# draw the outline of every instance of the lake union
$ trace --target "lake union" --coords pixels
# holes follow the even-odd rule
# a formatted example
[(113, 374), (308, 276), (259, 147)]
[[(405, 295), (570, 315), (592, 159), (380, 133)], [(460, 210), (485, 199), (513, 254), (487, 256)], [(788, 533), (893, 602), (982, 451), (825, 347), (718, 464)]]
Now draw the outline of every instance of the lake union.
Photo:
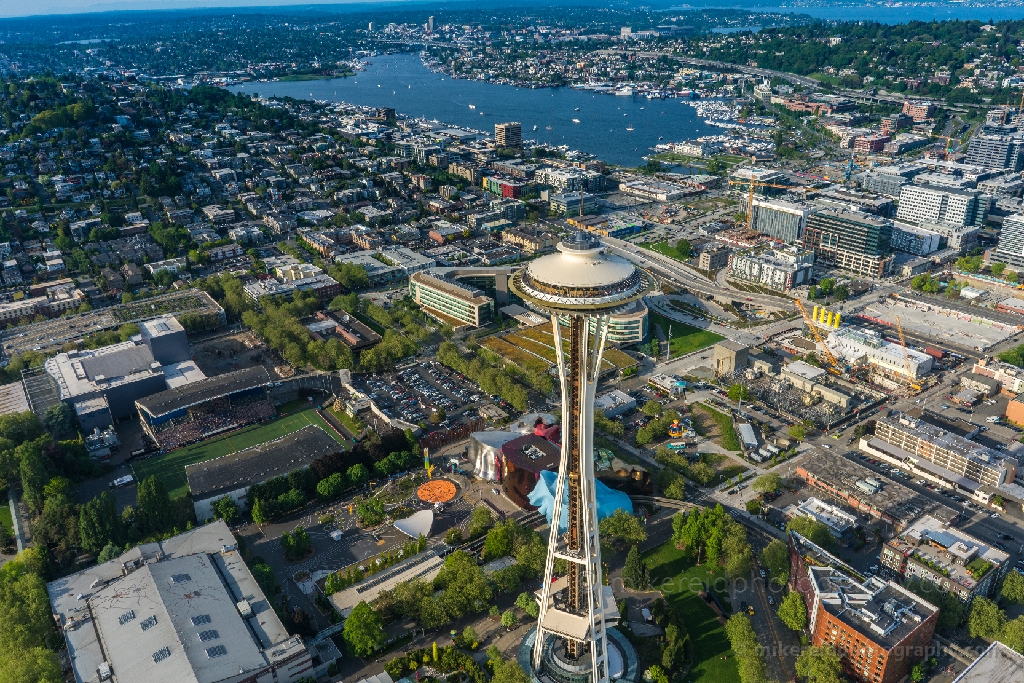
[(648, 99), (637, 96), (617, 96), (564, 87), (533, 89), (456, 79), (428, 70), (416, 54), (376, 55), (365, 71), (348, 78), (312, 81), (247, 83), (229, 88), (233, 92), (344, 102), (357, 105), (391, 107), (402, 114), (492, 133), (494, 124), (506, 121), (520, 121), (523, 127), (523, 138), (591, 153), (606, 162), (628, 166), (639, 166), (655, 144), (721, 134), (724, 130), (704, 124), (684, 99)]

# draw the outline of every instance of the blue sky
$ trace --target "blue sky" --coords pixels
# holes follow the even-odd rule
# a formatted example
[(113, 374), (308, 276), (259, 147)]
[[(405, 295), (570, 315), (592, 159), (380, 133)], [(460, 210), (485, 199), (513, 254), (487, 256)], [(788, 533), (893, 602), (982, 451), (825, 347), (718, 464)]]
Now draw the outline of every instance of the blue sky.
[[(272, 6), (332, 4), (375, 4), (375, 0), (174, 0), (0, 0), (0, 17), (16, 17), (52, 14), (69, 14), (125, 10), (164, 10), (201, 8)], [(387, 0), (390, 5), (397, 0)]]

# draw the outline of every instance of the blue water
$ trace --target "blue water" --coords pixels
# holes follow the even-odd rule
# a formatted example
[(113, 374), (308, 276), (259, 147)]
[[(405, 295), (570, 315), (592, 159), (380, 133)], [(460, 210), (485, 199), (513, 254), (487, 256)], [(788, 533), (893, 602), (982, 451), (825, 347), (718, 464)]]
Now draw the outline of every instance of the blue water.
[(913, 21), (951, 20), (956, 19), (986, 21), (1015, 20), (1024, 18), (1024, 6), (996, 7), (982, 7), (946, 4), (904, 6), (892, 6), (882, 3), (833, 6), (813, 6), (793, 5), (785, 6), (763, 5), (732, 5), (725, 3), (716, 3), (712, 1), (706, 4), (696, 4), (680, 9), (705, 8), (736, 9), (789, 14), (803, 14), (821, 19), (841, 21), (872, 21), (889, 24), (907, 23)]
[[(523, 138), (588, 152), (608, 163), (631, 166), (639, 165), (661, 137), (667, 142), (723, 133), (722, 129), (706, 126), (682, 99), (650, 100), (644, 98), (597, 94), (565, 87), (532, 89), (493, 84), (481, 81), (454, 79), (427, 69), (415, 54), (375, 56), (367, 70), (353, 77), (318, 81), (249, 83), (229, 88), (233, 92), (258, 93), (263, 96), (287, 96), (299, 99), (327, 100), (369, 106), (391, 106), (400, 113), (492, 133), (495, 123), (514, 120), (523, 123)], [(631, 123), (633, 131), (626, 130)]]

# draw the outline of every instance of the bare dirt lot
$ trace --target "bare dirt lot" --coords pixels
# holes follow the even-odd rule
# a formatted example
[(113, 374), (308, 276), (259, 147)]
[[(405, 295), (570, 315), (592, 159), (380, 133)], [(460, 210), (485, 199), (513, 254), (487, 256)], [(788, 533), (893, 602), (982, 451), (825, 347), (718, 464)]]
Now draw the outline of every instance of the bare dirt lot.
[(280, 371), (279, 365), (282, 365), (277, 357), (266, 345), (259, 343), (251, 332), (243, 332), (221, 337), (193, 345), (191, 349), (192, 355), (200, 370), (208, 376), (214, 376), (259, 365), (263, 365), (273, 379), (279, 379), (290, 373)]

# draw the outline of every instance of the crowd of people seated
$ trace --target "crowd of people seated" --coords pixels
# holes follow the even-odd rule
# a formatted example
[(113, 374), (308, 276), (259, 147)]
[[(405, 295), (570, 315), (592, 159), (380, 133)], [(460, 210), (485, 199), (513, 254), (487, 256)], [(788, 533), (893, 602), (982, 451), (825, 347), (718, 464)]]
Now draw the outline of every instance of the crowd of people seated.
[(167, 451), (197, 442), (214, 434), (267, 420), (276, 416), (276, 411), (272, 403), (263, 395), (232, 400), (220, 398), (189, 409), (188, 415), (168, 422), (153, 429), (155, 438), (161, 450)]

